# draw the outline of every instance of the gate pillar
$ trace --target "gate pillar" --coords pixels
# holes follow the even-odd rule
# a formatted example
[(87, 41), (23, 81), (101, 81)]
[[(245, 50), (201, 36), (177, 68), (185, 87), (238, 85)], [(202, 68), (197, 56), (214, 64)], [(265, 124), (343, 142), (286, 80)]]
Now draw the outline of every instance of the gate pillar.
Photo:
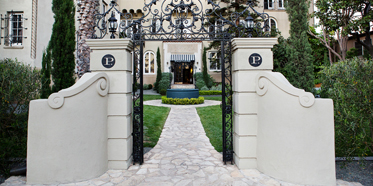
[(233, 76), (232, 74), (233, 81), (233, 85), (234, 125), (233, 131), (234, 157), (234, 161), (240, 169), (250, 169), (257, 168), (257, 156), (256, 152), (257, 148), (257, 137), (258, 119), (257, 115), (258, 111), (258, 96), (256, 93), (255, 80), (258, 73), (267, 71), (270, 72), (273, 70), (273, 54), (271, 49), (277, 42), (277, 38), (234, 38), (232, 41), (232, 46)]
[(99, 39), (101, 40), (91, 39), (86, 42), (92, 51), (90, 55), (90, 68), (92, 72), (105, 72), (108, 76), (110, 80), (110, 87), (108, 95), (107, 115), (108, 125), (107, 127), (108, 131), (107, 148), (108, 146), (108, 169), (127, 169), (132, 161), (132, 124), (131, 120), (132, 106), (132, 74), (132, 41), (128, 39)]

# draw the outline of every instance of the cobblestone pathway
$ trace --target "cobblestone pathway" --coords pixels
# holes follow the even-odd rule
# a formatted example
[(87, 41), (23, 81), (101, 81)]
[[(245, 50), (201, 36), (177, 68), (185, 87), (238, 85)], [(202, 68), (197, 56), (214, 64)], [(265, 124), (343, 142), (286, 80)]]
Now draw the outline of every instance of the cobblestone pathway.
[[(205, 133), (195, 108), (191, 106), (170, 106), (171, 110), (166, 122), (158, 144), (149, 152), (145, 154), (145, 161), (142, 166), (136, 165), (131, 166), (128, 170), (110, 170), (100, 177), (88, 181), (64, 185), (81, 185), (104, 186), (121, 185), (125, 186), (129, 185), (182, 186), (215, 185), (225, 185), (246, 186), (244, 185), (267, 186), (294, 185), (277, 180), (265, 175), (254, 169), (244, 170), (240, 170), (234, 165), (229, 164), (224, 165), (222, 161), (222, 155), (216, 151), (210, 143)], [(11, 177), (2, 185), (25, 185), (25, 177)], [(338, 179), (338, 185), (362, 185), (358, 183), (349, 183)], [(208, 100), (207, 105), (214, 105), (221, 103)], [(159, 105), (159, 102), (152, 101), (147, 104), (154, 105)]]

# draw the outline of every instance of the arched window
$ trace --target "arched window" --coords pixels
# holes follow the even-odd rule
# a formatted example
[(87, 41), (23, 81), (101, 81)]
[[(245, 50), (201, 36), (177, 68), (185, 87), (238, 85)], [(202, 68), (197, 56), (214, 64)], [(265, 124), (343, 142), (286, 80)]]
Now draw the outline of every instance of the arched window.
[(271, 18), (269, 18), (269, 22), (270, 20), (269, 25), (267, 21), (267, 23), (269, 27), (268, 27), (264, 30), (268, 31), (275, 30), (277, 29), (277, 23), (275, 19)]
[(149, 51), (144, 54), (144, 73), (147, 74), (154, 74), (155, 72), (155, 56), (154, 52)]

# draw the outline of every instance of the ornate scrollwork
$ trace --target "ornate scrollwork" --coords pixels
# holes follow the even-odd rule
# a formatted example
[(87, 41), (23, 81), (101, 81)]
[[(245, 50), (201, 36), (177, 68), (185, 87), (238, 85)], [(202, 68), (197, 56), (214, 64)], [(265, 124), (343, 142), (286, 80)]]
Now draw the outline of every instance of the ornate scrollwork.
[(94, 83), (97, 82), (96, 87), (96, 89), (99, 95), (103, 97), (107, 95), (109, 90), (109, 79), (106, 73), (86, 73), (78, 82), (71, 87), (62, 90), (57, 93), (54, 93), (50, 95), (48, 99), (48, 103), (51, 108), (57, 109), (61, 108), (64, 104), (65, 98), (74, 96), (84, 91), (85, 90)]
[[(208, 0), (208, 6), (205, 10), (201, 0), (153, 0), (149, 3), (144, 3), (143, 14), (140, 18), (134, 19), (132, 13), (122, 13), (116, 7), (116, 2), (112, 0), (110, 4), (110, 8), (104, 13), (95, 15), (96, 23), (95, 29), (98, 33), (93, 36), (93, 38), (103, 38), (108, 32), (109, 24), (106, 18), (112, 13), (119, 14), (121, 18), (119, 25), (118, 33), (119, 37), (134, 39), (138, 33), (138, 40), (212, 40), (235, 37), (251, 37), (254, 35), (261, 37), (269, 37), (270, 33), (268, 23), (269, 15), (265, 13), (260, 13), (255, 10), (251, 1), (248, 1), (246, 9), (241, 12), (230, 13), (221, 11), (221, 7), (211, 0)], [(246, 17), (254, 14), (256, 18), (256, 23), (251, 27), (246, 25)], [(155, 8), (156, 2), (162, 1), (160, 9)]]
[(282, 74), (274, 72), (262, 72), (257, 75), (256, 80), (257, 84), (256, 87), (256, 91), (258, 95), (263, 96), (266, 94), (270, 85), (270, 82), (283, 91), (293, 96), (294, 96), (298, 97), (300, 105), (307, 108), (312, 106), (315, 102), (315, 98), (313, 94), (309, 92), (305, 92), (303, 89), (299, 89), (292, 86)]

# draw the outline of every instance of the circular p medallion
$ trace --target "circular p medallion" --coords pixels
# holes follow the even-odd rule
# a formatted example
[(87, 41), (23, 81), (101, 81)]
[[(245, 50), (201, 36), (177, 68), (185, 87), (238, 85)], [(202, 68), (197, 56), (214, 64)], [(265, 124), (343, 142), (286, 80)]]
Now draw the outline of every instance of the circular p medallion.
[(102, 59), (102, 65), (106, 68), (112, 68), (115, 64), (115, 59), (113, 55), (109, 54), (105, 55)]
[(262, 59), (261, 55), (258, 54), (258, 53), (254, 53), (251, 55), (250, 56), (248, 60), (250, 65), (254, 67), (259, 67), (262, 63)]

